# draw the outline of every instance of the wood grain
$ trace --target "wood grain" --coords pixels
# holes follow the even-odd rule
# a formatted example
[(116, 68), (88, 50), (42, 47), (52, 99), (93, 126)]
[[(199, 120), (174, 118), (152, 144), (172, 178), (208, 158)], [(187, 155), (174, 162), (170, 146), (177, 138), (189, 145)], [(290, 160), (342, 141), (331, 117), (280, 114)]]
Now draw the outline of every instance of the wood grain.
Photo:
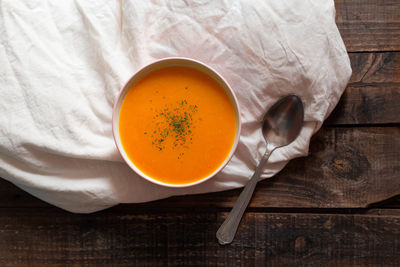
[[(296, 159), (290, 162), (283, 171), (273, 178), (259, 183), (252, 201), (249, 207), (256, 208), (276, 207), (283, 208), (361, 208), (366, 207), (370, 204), (390, 198), (400, 193), (400, 184), (398, 180), (400, 172), (400, 127), (373, 127), (351, 128), (345, 128), (323, 128), (311, 139), (310, 153), (308, 157)], [(145, 204), (135, 205), (131, 207), (147, 209), (186, 207), (207, 207), (228, 208), (232, 207), (238, 195), (240, 190), (232, 190), (232, 191), (193, 196), (177, 197)], [(31, 197), (5, 182), (1, 182), (0, 191), (0, 207), (42, 207), (48, 205)]]
[(324, 123), (324, 126), (330, 126), (351, 125), (355, 127), (360, 124), (365, 125), (394, 124), (400, 123), (400, 83), (398, 84), (360, 85), (349, 85), (341, 97), (340, 101), (333, 111)]
[(349, 82), (352, 85), (374, 85), (378, 86), (381, 84), (396, 84), (400, 83), (400, 52), (377, 52), (375, 53), (349, 53), (351, 65), (353, 71), (352, 76)]
[(27, 210), (16, 209), (11, 211), (0, 210), (0, 266), (70, 266), (74, 265), (87, 266), (112, 265), (135, 266), (263, 266), (267, 265), (290, 266), (357, 266), (376, 265), (395, 266), (400, 260), (400, 211), (394, 211), (388, 216), (328, 214), (246, 213), (238, 230), (237, 236), (231, 245), (221, 247), (216, 241), (215, 232), (227, 214), (223, 212), (196, 211), (192, 212), (171, 212), (145, 213), (121, 212), (113, 210), (87, 215), (77, 215), (54, 210), (49, 217), (47, 209)]
[(400, 52), (387, 52), (383, 53), (349, 53), (353, 72), (349, 84), (336, 107), (324, 124), (329, 126), (340, 125), (375, 124), (393, 124), (400, 123)]
[(400, 51), (400, 1), (396, 0), (335, 0), (336, 14), (336, 22), (345, 44), (348, 51), (353, 52), (378, 51)]

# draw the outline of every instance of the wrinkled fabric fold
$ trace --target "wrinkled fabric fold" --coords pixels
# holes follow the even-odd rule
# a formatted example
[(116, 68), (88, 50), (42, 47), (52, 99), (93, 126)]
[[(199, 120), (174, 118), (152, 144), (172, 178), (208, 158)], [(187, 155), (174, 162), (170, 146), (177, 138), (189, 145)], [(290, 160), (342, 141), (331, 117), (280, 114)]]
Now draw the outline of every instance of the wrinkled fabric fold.
[[(296, 94), (302, 98), (305, 108), (305, 123), (300, 135), (293, 143), (274, 152), (264, 170), (262, 179), (271, 177), (281, 170), (291, 159), (307, 155), (310, 139), (336, 105), (351, 75), (351, 69), (347, 52), (336, 25), (334, 4), (332, 0), (292, 1), (100, 1), (20, 1), (0, 0), (0, 176), (40, 199), (72, 212), (89, 213), (121, 203), (136, 203), (165, 198), (170, 196), (221, 191), (244, 186), (250, 178), (266, 146), (261, 133), (260, 121), (267, 109), (283, 95)], [(215, 177), (201, 184), (188, 188), (166, 188), (151, 183), (139, 177), (124, 163), (115, 146), (112, 134), (112, 108), (123, 85), (138, 69), (157, 59), (176, 56), (188, 57), (204, 62), (218, 71), (229, 83), (237, 96), (241, 110), (242, 132), (237, 150), (229, 164)]]

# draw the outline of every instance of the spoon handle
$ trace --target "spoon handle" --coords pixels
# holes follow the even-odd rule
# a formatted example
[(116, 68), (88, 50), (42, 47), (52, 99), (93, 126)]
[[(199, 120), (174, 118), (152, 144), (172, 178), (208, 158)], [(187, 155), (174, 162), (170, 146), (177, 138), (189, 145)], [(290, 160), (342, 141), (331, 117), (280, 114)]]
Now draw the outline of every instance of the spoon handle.
[(233, 240), (239, 224), (243, 215), (252, 196), (255, 188), (264, 166), (268, 159), (271, 154), (275, 148), (267, 145), (267, 149), (250, 180), (244, 188), (234, 206), (228, 216), (218, 230), (216, 236), (220, 244), (223, 245), (231, 243)]

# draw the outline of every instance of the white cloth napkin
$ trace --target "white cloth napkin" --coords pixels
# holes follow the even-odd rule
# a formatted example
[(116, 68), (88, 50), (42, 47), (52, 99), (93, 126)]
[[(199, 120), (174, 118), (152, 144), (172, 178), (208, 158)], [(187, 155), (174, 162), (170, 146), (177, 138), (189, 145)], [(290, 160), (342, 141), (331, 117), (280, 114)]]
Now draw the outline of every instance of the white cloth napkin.
[[(274, 151), (261, 178), (271, 177), (281, 170), (290, 159), (307, 155), (310, 138), (318, 129), (337, 103), (351, 75), (349, 58), (335, 23), (335, 11), (333, 0), (241, 1), (203, 1), (199, 0), (177, 1), (49, 1), (38, 0), (24, 1), (0, 0), (0, 176), (39, 198), (64, 209), (74, 212), (93, 212), (121, 203), (144, 202), (178, 195), (211, 192), (241, 187), (249, 180), (265, 148), (259, 122), (267, 109), (282, 96), (291, 93), (299, 94), (305, 105), (305, 126), (295, 143)], [(151, 183), (137, 176), (123, 161), (116, 148), (112, 135), (112, 108), (120, 89), (135, 71), (154, 60), (171, 56), (183, 56), (202, 61), (219, 71), (231, 85), (241, 104), (242, 132), (239, 146), (232, 160), (219, 175), (200, 185), (181, 189), (166, 188)]]

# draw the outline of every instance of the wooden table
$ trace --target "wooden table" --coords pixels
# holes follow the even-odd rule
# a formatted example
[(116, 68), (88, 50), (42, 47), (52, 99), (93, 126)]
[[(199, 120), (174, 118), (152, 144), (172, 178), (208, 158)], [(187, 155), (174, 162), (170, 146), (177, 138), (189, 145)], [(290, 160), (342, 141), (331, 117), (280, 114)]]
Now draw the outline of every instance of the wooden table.
[(349, 53), (354, 74), (336, 109), (321, 129), (312, 139), (309, 157), (294, 160), (275, 178), (261, 182), (239, 228), (236, 238), (230, 246), (221, 246), (216, 242), (215, 233), (237, 198), (240, 190), (194, 196), (177, 197), (146, 204), (122, 205), (100, 212), (87, 215), (71, 214), (42, 202), (3, 180), (0, 181), (0, 266), (46, 266), (85, 265), (190, 266), (258, 266), (267, 265), (362, 266), (371, 265), (400, 266), (400, 31), (400, 0), (336, 0), (337, 23)]

